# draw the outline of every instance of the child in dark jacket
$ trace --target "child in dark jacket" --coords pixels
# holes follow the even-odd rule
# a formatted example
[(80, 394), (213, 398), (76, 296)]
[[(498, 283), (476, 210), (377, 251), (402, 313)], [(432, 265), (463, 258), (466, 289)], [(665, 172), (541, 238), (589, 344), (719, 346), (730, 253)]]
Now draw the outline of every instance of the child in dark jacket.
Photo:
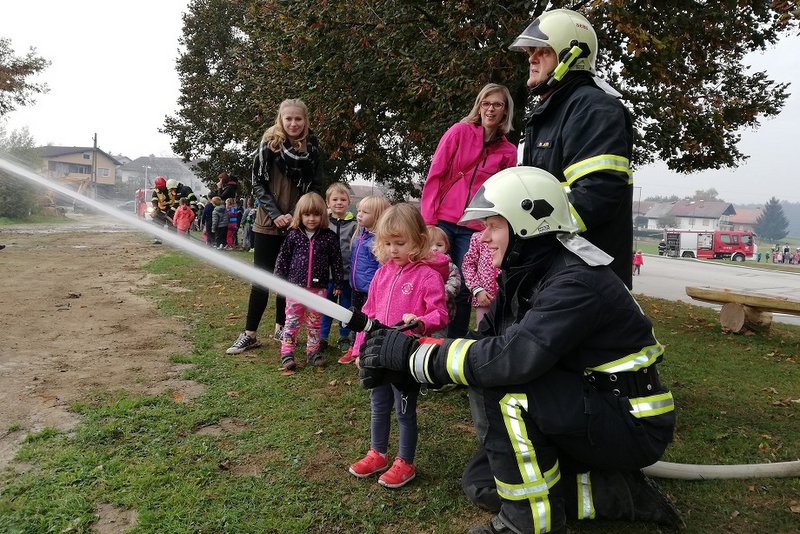
[[(327, 207), (324, 200), (318, 193), (307, 193), (298, 200), (288, 234), (281, 247), (276, 261), (275, 274), (322, 297), (326, 297), (329, 275), (333, 278), (334, 295), (339, 295), (343, 282), (343, 273), (341, 253), (338, 237), (328, 227)], [(297, 335), (301, 322), (305, 321), (307, 337), (307, 363), (322, 368), (326, 363), (320, 351), (321, 314), (288, 297), (286, 297), (286, 317), (281, 342), (281, 363), (285, 370), (294, 370), (296, 366), (294, 355)]]
[(216, 205), (212, 214), (212, 223), (214, 230), (215, 244), (217, 249), (224, 249), (226, 245), (228, 220), (225, 203), (221, 202)]

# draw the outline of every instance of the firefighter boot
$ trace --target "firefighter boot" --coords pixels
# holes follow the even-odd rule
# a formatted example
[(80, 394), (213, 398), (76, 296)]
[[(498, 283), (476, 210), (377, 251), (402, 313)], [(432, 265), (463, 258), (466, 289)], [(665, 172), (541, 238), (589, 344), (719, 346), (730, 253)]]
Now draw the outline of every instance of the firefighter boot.
[(657, 523), (676, 530), (685, 526), (677, 509), (654, 481), (647, 477), (640, 470), (619, 472), (597, 471), (591, 471), (592, 491), (592, 496), (597, 517), (602, 517), (608, 519)]

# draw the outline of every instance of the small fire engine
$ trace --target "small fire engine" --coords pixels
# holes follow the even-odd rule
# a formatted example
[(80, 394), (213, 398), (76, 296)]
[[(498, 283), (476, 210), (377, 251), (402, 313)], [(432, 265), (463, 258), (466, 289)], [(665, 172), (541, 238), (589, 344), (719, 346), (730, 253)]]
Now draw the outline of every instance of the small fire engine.
[(705, 231), (676, 229), (665, 229), (664, 234), (664, 240), (666, 244), (666, 256), (687, 258), (710, 259), (729, 259), (733, 261), (743, 262), (747, 259), (753, 259), (756, 253), (755, 235), (751, 232), (745, 231), (721, 230)]

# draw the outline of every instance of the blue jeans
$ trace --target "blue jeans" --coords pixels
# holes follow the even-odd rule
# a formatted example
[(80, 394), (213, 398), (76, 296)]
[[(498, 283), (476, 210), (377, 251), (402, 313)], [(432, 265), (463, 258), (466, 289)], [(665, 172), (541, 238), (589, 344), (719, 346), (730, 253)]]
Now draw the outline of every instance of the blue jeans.
[[(447, 236), (450, 243), (449, 255), (452, 261), (461, 271), (464, 256), (469, 248), (470, 240), (475, 231), (468, 227), (440, 220), (436, 225), (443, 230)], [(453, 320), (449, 323), (446, 338), (464, 338), (468, 331), (471, 313), (470, 293), (461, 274), (461, 287), (455, 299), (456, 309)]]
[[(338, 300), (338, 302), (342, 307), (350, 309), (351, 304), (351, 289), (348, 282), (344, 281)], [(323, 316), (321, 330), (321, 339), (326, 340), (328, 339), (333, 320), (331, 317)], [(333, 296), (333, 282), (331, 280), (328, 284), (327, 295), (328, 300), (335, 302), (337, 301), (337, 297)], [(349, 328), (343, 327), (340, 322), (339, 329), (339, 338), (342, 339), (347, 338), (350, 334)]]
[(391, 422), (391, 411), (394, 406), (398, 427), (399, 440), (397, 456), (401, 457), (408, 463), (413, 463), (418, 437), (416, 408), (419, 391), (402, 392), (391, 384), (384, 384), (376, 387), (370, 391), (371, 407), (371, 447), (380, 453), (387, 454)]

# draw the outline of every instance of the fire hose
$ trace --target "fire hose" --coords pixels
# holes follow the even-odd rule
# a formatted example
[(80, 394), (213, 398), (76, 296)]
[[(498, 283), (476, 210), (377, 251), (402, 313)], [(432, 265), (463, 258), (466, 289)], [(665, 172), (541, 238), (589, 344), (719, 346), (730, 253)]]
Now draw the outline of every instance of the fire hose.
[[(153, 235), (164, 242), (195, 256), (248, 282), (256, 284), (290, 298), (323, 314), (338, 320), (354, 331), (370, 332), (381, 325), (357, 310), (349, 310), (327, 299), (288, 282), (273, 274), (238, 261), (222, 253), (146, 222), (130, 214), (117, 210), (71, 190), (10, 161), (0, 157), (0, 169), (70, 197), (131, 226)], [(658, 462), (643, 469), (644, 474), (655, 477), (691, 480), (751, 478), (800, 476), (800, 460), (767, 464), (715, 465), (682, 464), (666, 462)]]

